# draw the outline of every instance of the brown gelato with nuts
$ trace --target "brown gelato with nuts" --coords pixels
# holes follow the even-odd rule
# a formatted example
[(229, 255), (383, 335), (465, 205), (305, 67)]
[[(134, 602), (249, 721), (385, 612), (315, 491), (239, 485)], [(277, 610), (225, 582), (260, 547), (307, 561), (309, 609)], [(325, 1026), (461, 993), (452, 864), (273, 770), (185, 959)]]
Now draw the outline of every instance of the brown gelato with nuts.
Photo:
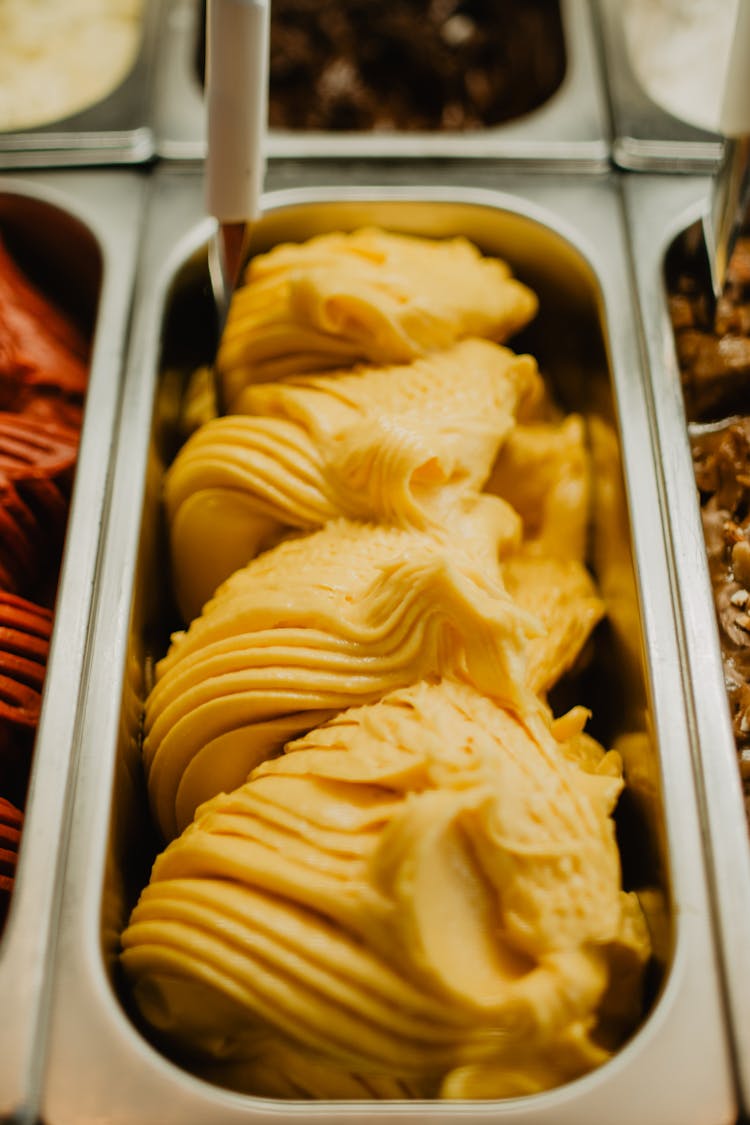
[(748, 813), (750, 819), (750, 379), (750, 235), (740, 238), (730, 264), (726, 289), (715, 305), (696, 272), (679, 268), (671, 284), (670, 306), (688, 416), (691, 423), (691, 446), (718, 623), (725, 678)]
[[(281, 130), (360, 131), (466, 131), (500, 124), (536, 109), (556, 91), (565, 73), (565, 50), (558, 0), (402, 0), (396, 5), (363, 0), (274, 0), (271, 10), (270, 43), (269, 125)], [(204, 44), (199, 44), (199, 68), (203, 68)]]
[(693, 437), (692, 445), (696, 479), (701, 495), (703, 524), (718, 620), (726, 684), (749, 812), (750, 804), (750, 418), (729, 421), (713, 430)]

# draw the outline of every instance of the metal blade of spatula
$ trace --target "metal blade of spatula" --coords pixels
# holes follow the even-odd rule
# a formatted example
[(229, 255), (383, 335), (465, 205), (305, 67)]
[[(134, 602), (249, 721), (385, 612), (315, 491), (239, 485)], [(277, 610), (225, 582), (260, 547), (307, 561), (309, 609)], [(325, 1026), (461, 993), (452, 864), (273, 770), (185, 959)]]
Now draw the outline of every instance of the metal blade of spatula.
[(735, 33), (729, 57), (719, 125), (720, 131), (726, 139), (724, 157), (713, 181), (709, 212), (705, 217), (704, 230), (714, 296), (718, 299), (724, 290), (728, 265), (750, 201), (750, 0), (739, 0)]
[[(269, 0), (208, 0), (206, 13), (206, 73), (207, 151), (205, 167), (205, 196), (207, 212), (216, 218), (217, 225), (208, 247), (209, 271), (217, 309), (219, 340), (224, 327), (232, 295), (238, 280), (248, 240), (248, 227), (258, 216), (265, 169), (265, 140), (267, 121), (269, 33)], [(222, 399), (217, 385), (217, 398)]]

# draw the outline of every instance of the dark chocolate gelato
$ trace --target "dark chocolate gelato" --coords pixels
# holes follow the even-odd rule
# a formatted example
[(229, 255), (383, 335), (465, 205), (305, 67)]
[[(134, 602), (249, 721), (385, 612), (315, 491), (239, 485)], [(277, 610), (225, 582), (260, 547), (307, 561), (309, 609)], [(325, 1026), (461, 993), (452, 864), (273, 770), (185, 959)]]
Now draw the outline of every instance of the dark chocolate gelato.
[[(383, 4), (376, 0), (274, 0), (271, 8), (270, 45), (269, 126), (281, 130), (360, 131), (465, 131), (497, 125), (539, 108), (558, 88), (565, 73), (565, 48), (558, 0), (400, 0), (395, 4)], [(203, 68), (204, 42), (199, 45), (199, 68)]]

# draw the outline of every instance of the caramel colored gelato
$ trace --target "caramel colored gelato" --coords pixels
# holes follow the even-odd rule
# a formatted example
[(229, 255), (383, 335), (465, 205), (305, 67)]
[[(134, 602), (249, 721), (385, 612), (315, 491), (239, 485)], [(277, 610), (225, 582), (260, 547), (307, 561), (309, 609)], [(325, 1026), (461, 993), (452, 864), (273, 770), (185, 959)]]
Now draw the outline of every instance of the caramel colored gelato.
[(283, 756), (257, 766), (245, 785), (202, 806), (193, 825), (161, 855), (123, 938), (123, 963), (146, 1020), (198, 1059), (232, 1061), (246, 1088), (298, 1097), (312, 1059), (327, 1096), (346, 1096), (353, 1080), (396, 1085), (422, 1097), (503, 1097), (540, 1091), (575, 1077), (606, 1060), (625, 1022), (639, 1016), (638, 976), (648, 955), (648, 939), (636, 900), (620, 891), (619, 857), (611, 814), (622, 785), (619, 759), (589, 741), (580, 748), (582, 714), (560, 719), (560, 743), (542, 708), (512, 712), (465, 683), (446, 679), (415, 683), (368, 706), (351, 709), (287, 747)]
[(623, 785), (621, 760), (584, 732), (590, 712), (576, 705), (556, 719), (549, 701), (556, 685), (583, 662), (605, 607), (587, 566), (592, 469), (584, 419), (558, 409), (534, 360), (502, 344), (536, 313), (536, 298), (499, 259), (485, 257), (465, 239), (429, 240), (369, 229), (280, 246), (252, 262), (232, 308), (217, 360), (232, 413), (200, 422), (203, 382), (194, 379), (186, 403), (189, 437), (165, 474), (164, 497), (177, 601), (186, 621), (156, 666), (144, 713), (143, 762), (154, 821), (167, 842), (122, 937), (122, 962), (139, 1015), (163, 1045), (205, 1077), (251, 1094), (296, 1098), (497, 1098), (534, 1093), (573, 1079), (606, 1061), (638, 1022), (649, 937), (636, 897), (623, 891), (613, 812)]

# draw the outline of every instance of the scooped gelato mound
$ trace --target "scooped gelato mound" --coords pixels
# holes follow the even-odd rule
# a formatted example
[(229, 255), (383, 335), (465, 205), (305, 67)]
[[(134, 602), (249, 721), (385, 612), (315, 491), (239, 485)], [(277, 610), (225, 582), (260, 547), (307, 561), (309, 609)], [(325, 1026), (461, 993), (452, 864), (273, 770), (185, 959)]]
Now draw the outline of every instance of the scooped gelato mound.
[(184, 445), (166, 475), (164, 487), (176, 597), (186, 619), (193, 617), (225, 578), (291, 529), (312, 530), (340, 516), (404, 527), (447, 529), (465, 539), (487, 527), (486, 513), (493, 507), (506, 532), (491, 532), (491, 549), (497, 556), (499, 539), (518, 539), (518, 517), (507, 507), (477, 494), (487, 480), (498, 450), (516, 423), (517, 416), (542, 395), (541, 380), (533, 358), (474, 337), (404, 365), (368, 366), (316, 375), (299, 376), (247, 387), (236, 405), (244, 412), (217, 418), (202, 425)]
[(157, 681), (146, 702), (143, 748), (152, 812), (167, 840), (189, 823), (197, 806), (216, 792), (239, 785), (259, 761), (279, 750), (286, 740), (354, 704), (375, 700), (392, 689), (431, 674), (457, 673), (496, 696), (516, 700), (522, 692), (525, 644), (541, 627), (533, 614), (515, 604), (504, 589), (497, 564), (494, 577), (471, 559), (461, 544), (440, 543), (431, 534), (339, 520), (308, 536), (293, 538), (264, 553), (225, 582), (186, 631), (175, 635), (169, 651), (156, 668)]
[(538, 306), (535, 294), (512, 276), (506, 262), (484, 255), (464, 237), (436, 240), (366, 228), (347, 234), (323, 234), (300, 244), (283, 243), (251, 260), (242, 286), (235, 292), (216, 361), (228, 409), (235, 411), (237, 398), (247, 385), (290, 375), (335, 369), (365, 361), (377, 364), (403, 364), (469, 336), (480, 336), (502, 343), (532, 319)]
[(315, 1096), (385, 1096), (500, 1097), (538, 1092), (585, 1073), (605, 1061), (637, 1021), (649, 938), (635, 898), (623, 892), (612, 812), (622, 787), (620, 760), (583, 734), (583, 708), (553, 723), (539, 704), (515, 713), (466, 684), (450, 678), (419, 682), (385, 696), (380, 702), (348, 710), (287, 746), (284, 755), (258, 766), (244, 785), (203, 805), (192, 825), (160, 855), (123, 937), (123, 963), (138, 1009), (159, 1034), (210, 1070), (217, 1062), (229, 1067), (239, 1088), (261, 1094), (300, 1097), (317, 1073)]
[(605, 607), (589, 568), (592, 460), (584, 418), (561, 411), (535, 361), (502, 343), (536, 314), (536, 298), (502, 263), (461, 238), (433, 240), (367, 229), (278, 246), (250, 262), (218, 352), (226, 416), (216, 417), (205, 371), (194, 376), (182, 402), (172, 393), (168, 410), (187, 439), (165, 474), (163, 495), (175, 599), (185, 625), (157, 657), (143, 715), (143, 763), (153, 820), (167, 842), (121, 941), (133, 1001), (158, 1043), (208, 1080), (262, 1097), (327, 1099), (494, 1098), (536, 1093), (584, 1074), (605, 1061), (637, 1025), (649, 940), (638, 901), (623, 891), (613, 814), (623, 784), (621, 760), (584, 732), (589, 712), (579, 705), (554, 720), (551, 690), (571, 672), (565, 691), (572, 697)]
[(583, 562), (586, 558), (591, 506), (591, 461), (583, 417), (572, 413), (563, 417), (547, 418), (535, 416), (520, 420), (509, 432), (502, 446), (485, 487), (488, 492), (501, 496), (517, 511), (523, 521), (523, 535), (527, 547), (539, 556), (573, 559)]

